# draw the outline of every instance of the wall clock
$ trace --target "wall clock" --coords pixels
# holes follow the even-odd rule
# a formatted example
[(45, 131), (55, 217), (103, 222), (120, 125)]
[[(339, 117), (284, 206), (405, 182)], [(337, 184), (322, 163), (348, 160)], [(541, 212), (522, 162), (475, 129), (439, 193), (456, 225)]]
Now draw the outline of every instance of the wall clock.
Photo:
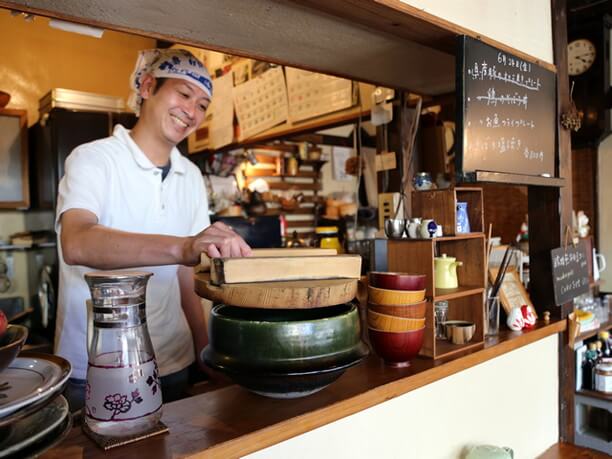
[(570, 76), (581, 75), (591, 68), (597, 56), (596, 46), (589, 40), (585, 38), (581, 38), (570, 42), (568, 45), (568, 72)]
[(604, 15), (585, 21), (575, 20), (569, 23), (567, 52), (568, 62), (568, 71), (570, 78), (570, 88), (574, 83), (573, 98), (577, 109), (580, 115), (582, 127), (576, 132), (572, 132), (572, 148), (579, 148), (596, 145), (610, 132), (610, 112), (607, 101), (610, 91), (610, 31), (612, 22), (609, 15)]

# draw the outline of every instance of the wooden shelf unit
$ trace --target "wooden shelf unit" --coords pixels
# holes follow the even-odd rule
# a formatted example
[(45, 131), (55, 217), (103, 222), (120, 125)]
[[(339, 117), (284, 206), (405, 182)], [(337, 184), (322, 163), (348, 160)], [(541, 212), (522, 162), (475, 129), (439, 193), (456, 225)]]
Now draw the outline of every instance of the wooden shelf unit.
[[(426, 335), (421, 354), (436, 359), (446, 357), (484, 344), (484, 303), (486, 272), (484, 263), (485, 249), (485, 237), (482, 232), (462, 236), (427, 239), (404, 239), (387, 241), (387, 270), (394, 272), (409, 272), (426, 274), (426, 295), (429, 301), (426, 313)], [(449, 301), (448, 320), (466, 320), (476, 323), (476, 329), (472, 340), (464, 345), (455, 345), (447, 341), (435, 339), (434, 303), (442, 300)], [(464, 264), (457, 268), (459, 287), (455, 289), (444, 289), (436, 288), (434, 274), (434, 258), (443, 254), (456, 258)]]
[[(288, 154), (296, 154), (292, 149), (293, 145), (286, 144), (281, 146), (257, 146), (256, 149), (269, 149), (278, 153), (270, 155), (255, 154), (259, 164), (263, 164), (264, 168), (247, 165), (243, 167), (242, 172), (246, 185), (259, 178), (269, 178), (273, 180), (266, 180), (270, 189), (270, 193), (264, 193), (264, 199), (267, 206), (266, 215), (282, 215), (286, 217), (289, 238), (295, 229), (300, 238), (311, 238), (318, 221), (317, 215), (318, 205), (321, 201), (319, 193), (322, 189), (321, 174), (321, 169), (327, 161), (323, 160), (299, 160), (299, 169), (295, 175), (287, 174), (285, 168), (285, 160)], [(300, 193), (304, 194), (302, 202), (292, 209), (283, 209), (280, 204), (280, 197), (278, 192)]]
[(412, 196), (412, 214), (418, 217), (435, 219), (436, 223), (442, 225), (444, 235), (455, 235), (459, 236), (456, 231), (456, 214), (457, 202), (467, 202), (468, 216), (472, 232), (477, 233), (481, 233), (485, 231), (484, 227), (483, 206), (483, 195), (482, 188), (476, 187), (456, 187), (447, 189), (420, 191), (413, 191)]

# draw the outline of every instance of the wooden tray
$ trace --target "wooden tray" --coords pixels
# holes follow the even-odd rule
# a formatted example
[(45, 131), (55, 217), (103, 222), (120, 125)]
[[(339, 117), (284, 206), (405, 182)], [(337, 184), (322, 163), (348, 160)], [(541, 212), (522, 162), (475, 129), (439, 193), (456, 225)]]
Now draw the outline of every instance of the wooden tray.
[(295, 309), (323, 307), (349, 302), (356, 296), (358, 280), (354, 279), (311, 280), (233, 284), (224, 284), (220, 286), (211, 285), (209, 274), (198, 273), (194, 275), (195, 290), (198, 295), (213, 301), (235, 306), (257, 308)]

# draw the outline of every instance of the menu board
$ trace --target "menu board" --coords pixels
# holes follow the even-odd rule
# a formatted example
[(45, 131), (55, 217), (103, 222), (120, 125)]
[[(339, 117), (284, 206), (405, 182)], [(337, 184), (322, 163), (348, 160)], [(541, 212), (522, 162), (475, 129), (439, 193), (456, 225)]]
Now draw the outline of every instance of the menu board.
[(573, 300), (577, 296), (589, 292), (589, 280), (588, 265), (587, 248), (584, 241), (580, 241), (578, 244), (565, 247), (558, 248), (551, 251), (552, 267), (555, 302), (558, 306)]
[(556, 105), (556, 76), (554, 72), (470, 37), (462, 36), (459, 40), (459, 51), (457, 61), (457, 93), (458, 99), (457, 136), (457, 168), (464, 179), (476, 171), (487, 171), (514, 174), (554, 176), (555, 165)]

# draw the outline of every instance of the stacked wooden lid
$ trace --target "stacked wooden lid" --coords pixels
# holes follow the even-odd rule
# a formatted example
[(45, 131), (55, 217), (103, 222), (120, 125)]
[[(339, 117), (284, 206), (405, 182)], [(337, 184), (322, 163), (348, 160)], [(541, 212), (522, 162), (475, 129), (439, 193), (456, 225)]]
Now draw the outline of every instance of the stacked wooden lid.
[[(242, 307), (295, 309), (331, 306), (348, 302), (356, 296), (357, 284), (361, 271), (361, 257), (357, 255), (336, 255), (334, 249), (298, 248), (296, 249), (255, 249), (252, 257), (234, 258), (217, 258), (210, 260), (204, 256), (198, 272), (195, 276), (195, 289), (198, 295), (216, 302)], [(209, 268), (210, 274), (204, 273)]]

